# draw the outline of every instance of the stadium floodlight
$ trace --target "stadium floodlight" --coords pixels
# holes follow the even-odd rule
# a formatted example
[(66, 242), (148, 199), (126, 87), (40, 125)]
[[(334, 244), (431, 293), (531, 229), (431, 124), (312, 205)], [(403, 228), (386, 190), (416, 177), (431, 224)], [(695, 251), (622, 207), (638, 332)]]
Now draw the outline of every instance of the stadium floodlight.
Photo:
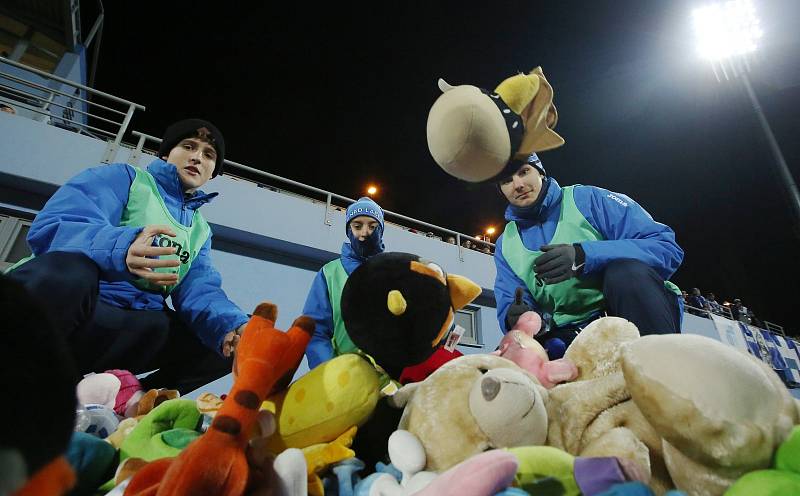
[(700, 57), (710, 62), (717, 80), (721, 82), (719, 69), (727, 80), (734, 78), (741, 80), (774, 159), (775, 165), (788, 198), (794, 221), (794, 234), (800, 240), (800, 193), (760, 103), (748, 77), (750, 66), (748, 59), (757, 49), (757, 42), (763, 35), (754, 5), (750, 0), (728, 0), (693, 9), (692, 16), (697, 42), (697, 47)]
[(757, 47), (757, 42), (763, 35), (756, 13), (755, 7), (750, 0), (730, 0), (725, 2), (712, 4), (694, 9), (692, 18), (697, 39), (698, 54), (703, 58), (714, 61), (732, 57), (745, 55), (754, 52)]

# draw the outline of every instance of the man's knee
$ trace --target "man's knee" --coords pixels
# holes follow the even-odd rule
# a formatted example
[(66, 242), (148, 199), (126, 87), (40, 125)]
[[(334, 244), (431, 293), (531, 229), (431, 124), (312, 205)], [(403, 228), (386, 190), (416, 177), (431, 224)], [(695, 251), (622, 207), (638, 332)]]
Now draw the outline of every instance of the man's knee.
[(99, 274), (97, 265), (88, 257), (79, 253), (57, 252), (50, 252), (37, 257), (27, 262), (10, 273), (11, 277), (23, 283), (28, 290), (36, 294), (44, 293), (51, 298), (61, 294), (73, 298), (80, 295), (97, 293)]
[(640, 261), (632, 259), (616, 260), (608, 264), (605, 270), (603, 281), (603, 289), (604, 293), (610, 290), (617, 292), (627, 290), (635, 290), (644, 282), (652, 280), (655, 281), (657, 275), (652, 268)]

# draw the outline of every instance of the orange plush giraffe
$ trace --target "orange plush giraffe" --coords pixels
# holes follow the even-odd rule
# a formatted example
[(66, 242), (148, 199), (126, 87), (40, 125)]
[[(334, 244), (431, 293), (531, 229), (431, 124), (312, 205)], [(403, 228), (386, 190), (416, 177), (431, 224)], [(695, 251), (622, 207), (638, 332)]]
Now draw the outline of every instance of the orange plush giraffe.
[(257, 307), (244, 332), (237, 348), (233, 367), (234, 385), (206, 433), (189, 445), (178, 457), (155, 460), (138, 471), (125, 490), (125, 496), (176, 495), (180, 494), (230, 496), (243, 495), (252, 474), (245, 453), (248, 442), (248, 436), (257, 420), (260, 405), (279, 382), (291, 377), (301, 360), (305, 349), (314, 331), (314, 321), (305, 315), (297, 318), (288, 332), (284, 333), (274, 328), (277, 310), (274, 304), (264, 303)]

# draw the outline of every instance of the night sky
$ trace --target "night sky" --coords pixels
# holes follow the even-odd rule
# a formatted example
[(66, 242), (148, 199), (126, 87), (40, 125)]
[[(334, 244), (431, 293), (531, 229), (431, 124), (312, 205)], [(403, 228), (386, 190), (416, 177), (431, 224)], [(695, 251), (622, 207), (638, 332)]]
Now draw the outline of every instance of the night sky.
[[(690, 12), (700, 2), (641, 0), (535, 2), (531, 1), (458, 2), (410, 1), (331, 3), (319, 7), (307, 2), (208, 2), (161, 2), (105, 2), (106, 16), (95, 87), (146, 106), (147, 111), (134, 117), (133, 129), (159, 136), (173, 120), (196, 116), (212, 120), (225, 135), (229, 159), (344, 195), (357, 198), (371, 180), (381, 185), (378, 201), (386, 209), (471, 235), (490, 225), (501, 227), (504, 202), (492, 187), (466, 184), (442, 173), (429, 154), (424, 133), (428, 110), (439, 94), (436, 82), (440, 76), (452, 84), (472, 84), (491, 89), (508, 76), (541, 65), (554, 90), (559, 119), (557, 130), (567, 141), (565, 147), (539, 155), (549, 173), (563, 185), (578, 183), (600, 186), (629, 195), (643, 205), (655, 219), (672, 227), (687, 255), (673, 280), (683, 288), (715, 292), (719, 301), (738, 297), (760, 317), (798, 331), (799, 243), (792, 233), (790, 212), (767, 145), (739, 81), (717, 82), (709, 66), (696, 57)], [(795, 0), (755, 1), (765, 36), (752, 64), (751, 80), (796, 180), (800, 179), (800, 38), (795, 21), (800, 18), (800, 3)], [(93, 19), (92, 2), (81, 3), (86, 23)]]

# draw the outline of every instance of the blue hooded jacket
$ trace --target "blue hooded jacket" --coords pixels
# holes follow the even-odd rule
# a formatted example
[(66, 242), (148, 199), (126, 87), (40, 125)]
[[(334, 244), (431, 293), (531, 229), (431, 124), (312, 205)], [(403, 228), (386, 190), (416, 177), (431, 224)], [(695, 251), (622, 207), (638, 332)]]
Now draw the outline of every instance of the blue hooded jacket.
[[(349, 241), (342, 244), (340, 260), (348, 276), (370, 257), (386, 250), (382, 241), (384, 228), (383, 213), (379, 206), (369, 198), (361, 198), (347, 209), (345, 228)], [(302, 314), (313, 318), (316, 323), (314, 335), (306, 349), (306, 354), (310, 370), (335, 356), (332, 343), (334, 331), (333, 310), (330, 301), (327, 284), (324, 273), (321, 269), (315, 277), (305, 303)], [(350, 220), (360, 215), (366, 215), (374, 218), (380, 223), (373, 233), (363, 242), (353, 235), (349, 227)]]
[[(606, 239), (598, 241), (585, 241), (580, 244), (585, 253), (585, 264), (583, 274), (601, 273), (609, 262), (620, 259), (636, 259), (655, 269), (660, 276), (667, 281), (680, 265), (683, 259), (683, 251), (676, 242), (674, 232), (667, 226), (657, 222), (638, 204), (626, 195), (593, 186), (577, 185), (573, 189), (575, 204), (586, 220)], [(540, 204), (525, 209), (508, 205), (505, 214), (506, 221), (516, 221), (524, 246), (530, 250), (537, 251), (552, 240), (560, 216), (562, 195), (562, 189), (552, 177), (546, 177), (544, 186), (546, 193)], [(494, 291), (497, 304), (497, 315), (501, 330), (507, 333), (506, 316), (509, 307), (513, 302), (516, 287), (523, 287), (523, 301), (534, 310), (539, 309), (525, 284), (512, 270), (502, 254), (503, 235), (497, 239), (495, 253), (496, 275)]]
[[(163, 311), (166, 299), (160, 294), (144, 291), (130, 283), (136, 277), (127, 270), (126, 258), (129, 247), (143, 227), (118, 226), (127, 203), (131, 185), (136, 176), (134, 168), (126, 164), (113, 164), (88, 169), (75, 176), (58, 189), (32, 223), (27, 239), (34, 256), (54, 251), (82, 253), (94, 261), (100, 270), (99, 300), (107, 304), (120, 308)], [(186, 276), (171, 293), (172, 303), (183, 322), (195, 332), (203, 344), (219, 353), (225, 335), (248, 321), (247, 315), (228, 299), (221, 287), (221, 277), (211, 263), (211, 236), (209, 236)], [(155, 179), (159, 191), (171, 215), (183, 225), (190, 227), (194, 211), (217, 196), (217, 193), (206, 194), (200, 191), (185, 199), (176, 167), (157, 158), (146, 169)]]

